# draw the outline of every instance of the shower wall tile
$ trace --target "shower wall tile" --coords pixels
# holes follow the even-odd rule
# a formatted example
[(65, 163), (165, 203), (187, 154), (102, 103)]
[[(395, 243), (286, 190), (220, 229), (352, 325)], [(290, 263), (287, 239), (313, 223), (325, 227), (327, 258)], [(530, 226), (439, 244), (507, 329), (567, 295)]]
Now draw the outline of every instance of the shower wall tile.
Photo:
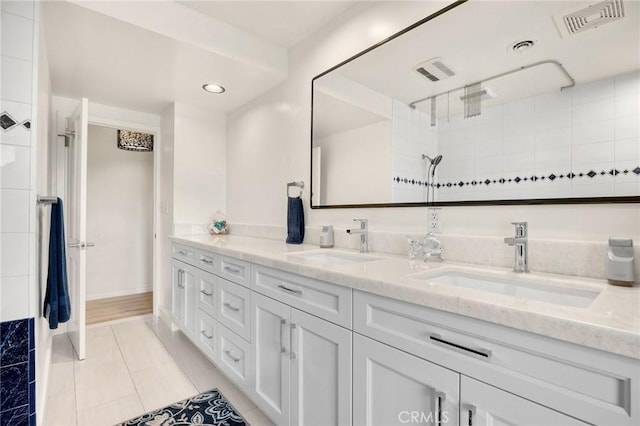
[(0, 322), (0, 416), (2, 425), (8, 424), (23, 425), (29, 424), (29, 416), (35, 416), (35, 357), (34, 318)]
[(2, 55), (1, 62), (1, 86), (2, 92), (0, 95), (1, 99), (5, 100), (30, 104), (32, 100), (32, 62)]
[(0, 233), (9, 232), (15, 233), (20, 232), (24, 233), (29, 231), (29, 217), (30, 205), (29, 207), (30, 196), (29, 191), (25, 190), (4, 189), (0, 189)]
[(0, 145), (0, 188), (5, 189), (24, 189), (28, 190), (30, 187), (30, 169), (31, 153), (29, 147), (25, 147), (9, 145)]
[(11, 57), (28, 61), (32, 61), (33, 49), (33, 34), (34, 28), (32, 19), (26, 18), (3, 11), (0, 15), (1, 51), (3, 56)]
[(5, 277), (1, 278), (0, 293), (0, 310), (2, 315), (0, 319), (4, 321), (8, 321), (28, 317), (30, 312), (29, 307), (29, 276), (20, 276), (18, 277)]
[(23, 17), (31, 19), (34, 19), (34, 1), (16, 0), (3, 0), (0, 4), (0, 9), (2, 12), (6, 12)]

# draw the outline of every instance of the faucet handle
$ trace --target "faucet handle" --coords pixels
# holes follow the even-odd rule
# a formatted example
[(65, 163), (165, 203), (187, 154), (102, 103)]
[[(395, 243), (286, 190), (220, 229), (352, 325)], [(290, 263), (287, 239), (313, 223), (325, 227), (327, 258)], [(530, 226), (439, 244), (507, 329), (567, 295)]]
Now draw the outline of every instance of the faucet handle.
[(516, 232), (516, 237), (526, 237), (527, 235), (528, 226), (528, 222), (524, 221), (522, 222), (511, 222), (511, 224), (515, 226)]
[(368, 219), (353, 219), (353, 221), (358, 222), (360, 222), (362, 228), (366, 228), (368, 223)]

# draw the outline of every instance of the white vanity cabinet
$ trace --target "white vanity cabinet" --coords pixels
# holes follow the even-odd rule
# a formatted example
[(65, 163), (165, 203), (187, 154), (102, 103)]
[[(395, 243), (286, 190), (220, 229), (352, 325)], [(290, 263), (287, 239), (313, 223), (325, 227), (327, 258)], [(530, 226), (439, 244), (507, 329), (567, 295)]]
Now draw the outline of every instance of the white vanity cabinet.
[(353, 361), (353, 426), (382, 426), (408, 424), (448, 425), (458, 425), (459, 377), (458, 373), (357, 334), (354, 334)]
[(254, 365), (254, 386), (253, 391), (254, 403), (279, 425), (351, 425), (351, 332), (343, 328), (260, 294), (253, 293), (251, 302), (252, 312), (252, 357)]
[(526, 426), (539, 426), (543, 425), (562, 426), (576, 426), (580, 425), (587, 426), (588, 424), (512, 394), (468, 377), (461, 376), (461, 385), (460, 424), (476, 426), (509, 426), (513, 425)]
[(172, 305), (173, 319), (183, 330), (189, 337), (194, 338), (197, 334), (197, 293), (197, 280), (198, 270), (192, 266), (177, 260), (172, 260), (172, 275), (173, 279), (172, 292)]
[[(467, 406), (477, 406), (481, 418), (492, 424), (492, 417), (511, 424), (582, 424), (577, 419), (589, 424), (628, 426), (640, 424), (640, 387), (640, 363), (635, 360), (479, 320), (358, 291), (354, 295), (354, 332), (364, 335), (461, 374), (463, 385), (460, 390), (462, 411)], [(465, 391), (465, 377), (491, 385), (485, 389), (486, 395), (491, 390), (502, 402), (481, 397), (484, 392), (468, 380)], [(354, 375), (354, 399), (363, 388), (356, 389), (356, 380), (362, 380)], [(356, 339), (354, 353), (361, 353)], [(521, 411), (512, 411), (514, 406), (523, 406)], [(365, 414), (354, 412), (354, 418), (360, 418)], [(560, 421), (547, 423), (546, 419), (555, 419)], [(355, 410), (363, 410), (360, 404)], [(394, 392), (400, 392), (398, 385)], [(462, 417), (461, 424), (467, 424)], [(530, 413), (530, 418), (523, 413)]]

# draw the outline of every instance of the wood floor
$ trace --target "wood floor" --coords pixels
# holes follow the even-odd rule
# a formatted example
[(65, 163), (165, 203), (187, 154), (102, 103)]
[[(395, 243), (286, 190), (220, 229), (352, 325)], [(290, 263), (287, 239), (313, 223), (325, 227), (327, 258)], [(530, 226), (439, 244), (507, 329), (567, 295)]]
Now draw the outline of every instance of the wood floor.
[(152, 313), (152, 292), (147, 292), (133, 295), (118, 297), (94, 300), (86, 302), (86, 324), (88, 325), (130, 317), (143, 315)]

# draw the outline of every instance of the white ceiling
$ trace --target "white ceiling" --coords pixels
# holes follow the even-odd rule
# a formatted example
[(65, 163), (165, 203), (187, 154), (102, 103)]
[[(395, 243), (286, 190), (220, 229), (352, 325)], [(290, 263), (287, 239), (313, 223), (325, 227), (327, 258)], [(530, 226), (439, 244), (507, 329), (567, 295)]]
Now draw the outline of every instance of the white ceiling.
[[(335, 71), (344, 78), (384, 95), (407, 103), (479, 81), (500, 73), (542, 60), (555, 59), (562, 63), (578, 84), (608, 76), (640, 69), (640, 2), (625, 0), (625, 18), (573, 35), (563, 38), (554, 21), (554, 16), (561, 16), (596, 3), (592, 1), (470, 1), (345, 65)], [(485, 83), (500, 95), (489, 103), (501, 103), (543, 91), (556, 90), (569, 83), (565, 76), (553, 66), (543, 66), (533, 70)], [(434, 84), (413, 70), (416, 65), (435, 57), (441, 57), (443, 62), (456, 70), (457, 75)], [(537, 40), (536, 47), (518, 54), (509, 50), (509, 45), (516, 41), (530, 38)], [(446, 106), (446, 100), (439, 99), (439, 107)], [(418, 107), (429, 109), (428, 101)]]
[(184, 5), (207, 15), (229, 23), (241, 29), (287, 48), (294, 46), (326, 25), (356, 2), (355, 0), (341, 1), (326, 0), (322, 1), (239, 1), (179, 1)]
[[(148, 1), (143, 2), (71, 0), (42, 2), (47, 52), (51, 75), (52, 92), (56, 95), (74, 98), (86, 97), (95, 102), (152, 113), (160, 113), (174, 101), (223, 112), (232, 111), (283, 81), (287, 75), (287, 49), (327, 24), (356, 1)], [(208, 82), (219, 83), (227, 90), (223, 95), (207, 94), (200, 87)]]

